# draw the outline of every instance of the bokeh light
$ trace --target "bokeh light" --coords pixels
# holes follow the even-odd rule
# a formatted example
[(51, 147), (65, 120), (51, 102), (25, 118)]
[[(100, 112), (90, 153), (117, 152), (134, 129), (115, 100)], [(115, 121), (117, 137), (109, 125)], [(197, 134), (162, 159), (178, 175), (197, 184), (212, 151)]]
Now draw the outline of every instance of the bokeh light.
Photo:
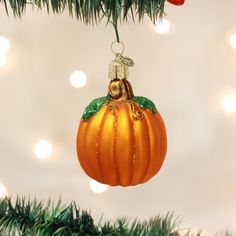
[(227, 96), (223, 99), (222, 103), (223, 109), (227, 112), (236, 112), (236, 96)]
[(10, 42), (6, 37), (0, 36), (0, 54), (6, 54), (10, 49)]
[(155, 26), (155, 31), (160, 34), (165, 34), (169, 32), (170, 28), (170, 24), (168, 20), (164, 18), (163, 19), (156, 21)]
[(83, 71), (77, 70), (73, 72), (70, 77), (69, 80), (71, 84), (74, 88), (80, 88), (84, 87), (87, 81), (87, 77), (85, 73)]
[(108, 188), (108, 186), (100, 183), (92, 179), (89, 184), (91, 189), (94, 193), (101, 193), (105, 192)]
[(7, 190), (5, 186), (1, 183), (0, 184), (0, 198), (3, 198), (7, 196)]
[(45, 159), (49, 158), (52, 154), (52, 146), (48, 141), (44, 140), (41, 140), (37, 142), (34, 147), (34, 152), (36, 156), (40, 159)]
[(236, 33), (234, 33), (230, 38), (230, 43), (233, 48), (236, 49)]

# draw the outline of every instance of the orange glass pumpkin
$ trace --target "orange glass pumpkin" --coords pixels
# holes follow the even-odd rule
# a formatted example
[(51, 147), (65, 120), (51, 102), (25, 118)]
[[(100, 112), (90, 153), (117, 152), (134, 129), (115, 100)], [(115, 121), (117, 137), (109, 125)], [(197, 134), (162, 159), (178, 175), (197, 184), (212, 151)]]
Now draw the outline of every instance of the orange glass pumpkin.
[(155, 106), (149, 99), (142, 97), (134, 97), (130, 83), (124, 78), (120, 78), (116, 75), (111, 81), (109, 87), (109, 95), (106, 97), (95, 99), (86, 109), (80, 124), (77, 139), (77, 152), (80, 163), (85, 172), (92, 178), (99, 182), (113, 186), (130, 186), (140, 184), (146, 182), (158, 172), (162, 165), (166, 154), (167, 142), (166, 133), (163, 121), (160, 115), (156, 110)]

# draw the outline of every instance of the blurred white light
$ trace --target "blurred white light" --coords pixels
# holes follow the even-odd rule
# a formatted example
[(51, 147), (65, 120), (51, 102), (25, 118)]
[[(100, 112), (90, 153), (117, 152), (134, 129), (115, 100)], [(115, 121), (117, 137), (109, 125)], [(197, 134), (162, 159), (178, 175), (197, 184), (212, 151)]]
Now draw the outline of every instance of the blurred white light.
[(1, 53), (0, 51), (0, 66), (3, 66), (5, 64), (6, 60), (6, 54), (5, 53)]
[(2, 184), (0, 182), (0, 198), (5, 198), (3, 197), (7, 196), (7, 192), (6, 187)]
[(107, 186), (107, 185), (102, 184), (92, 179), (89, 184), (91, 189), (94, 193), (102, 193), (106, 191), (108, 187)]
[(71, 84), (74, 88), (79, 88), (84, 87), (87, 81), (87, 77), (85, 73), (83, 71), (77, 70), (73, 72), (70, 77), (69, 80)]
[(34, 147), (34, 152), (39, 159), (44, 159), (49, 158), (52, 154), (52, 146), (48, 141), (44, 140), (41, 140), (37, 142)]
[(236, 33), (235, 33), (231, 36), (230, 41), (230, 43), (233, 48), (236, 49)]
[(170, 28), (170, 24), (168, 20), (163, 18), (163, 19), (156, 21), (155, 26), (155, 31), (160, 34), (164, 34), (168, 33)]
[(236, 96), (226, 96), (223, 100), (222, 104), (223, 108), (226, 112), (236, 112)]
[(10, 42), (6, 37), (0, 36), (0, 54), (6, 54), (10, 49)]

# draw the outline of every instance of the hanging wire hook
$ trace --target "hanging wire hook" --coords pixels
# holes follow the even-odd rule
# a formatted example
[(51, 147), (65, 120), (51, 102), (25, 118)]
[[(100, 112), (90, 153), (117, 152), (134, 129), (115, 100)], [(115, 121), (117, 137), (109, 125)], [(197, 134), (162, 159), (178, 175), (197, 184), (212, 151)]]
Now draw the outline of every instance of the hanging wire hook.
[[(119, 41), (116, 41), (112, 42), (111, 46), (111, 50), (115, 55), (119, 54), (122, 55), (125, 49), (125, 45), (122, 41), (118, 42)], [(120, 51), (119, 52), (114, 49), (115, 44), (121, 45), (122, 46)]]

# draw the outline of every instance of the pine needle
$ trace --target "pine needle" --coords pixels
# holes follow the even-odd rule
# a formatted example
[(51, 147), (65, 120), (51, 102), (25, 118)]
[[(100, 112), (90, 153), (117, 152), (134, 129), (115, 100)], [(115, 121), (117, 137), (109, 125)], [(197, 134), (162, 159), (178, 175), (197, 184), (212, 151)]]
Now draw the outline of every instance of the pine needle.
[[(27, 199), (18, 197), (14, 203), (10, 198), (5, 198), (0, 201), (0, 235), (4, 235), (13, 236), (17, 235), (24, 236), (176, 236), (180, 235), (177, 231), (180, 227), (180, 220), (174, 218), (173, 214), (168, 213), (164, 216), (158, 215), (147, 221), (140, 221), (137, 219), (131, 222), (124, 218), (115, 220), (115, 223), (108, 222), (95, 224), (92, 217), (88, 211), (81, 210), (75, 202), (73, 202), (67, 206), (63, 206), (60, 199), (55, 205), (49, 200), (45, 206), (41, 201)], [(200, 236), (201, 232), (193, 235), (190, 231), (184, 235), (187, 236)], [(217, 236), (231, 236), (228, 232), (217, 234)]]
[(141, 222), (137, 220), (130, 222), (125, 219), (119, 219), (114, 223), (106, 222), (103, 224), (99, 223), (97, 226), (89, 212), (80, 209), (75, 202), (74, 202), (67, 206), (61, 205), (61, 200), (55, 205), (50, 201), (44, 206), (43, 202), (38, 202), (35, 198), (33, 201), (18, 197), (17, 198), (14, 204), (10, 198), (7, 198), (0, 200), (0, 234), (3, 235), (5, 234), (10, 236), (12, 235), (33, 236), (87, 236), (156, 236), (174, 236), (175, 229), (176, 225), (173, 219), (173, 215), (169, 214), (163, 217), (161, 216), (157, 216), (149, 221)]
[(164, 10), (165, 0), (8, 0), (0, 0), (0, 4), (4, 6), (6, 13), (9, 14), (9, 9), (11, 9), (15, 17), (22, 17), (26, 10), (28, 6), (30, 6), (39, 10), (46, 8), (49, 14), (51, 10), (55, 14), (60, 14), (65, 11), (69, 11), (69, 15), (81, 21), (86, 24), (95, 24), (99, 23), (104, 16), (104, 14), (107, 19), (107, 21), (116, 24), (120, 21), (121, 22), (126, 22), (130, 19), (135, 20), (135, 16), (137, 15), (140, 22), (143, 19), (145, 14), (147, 14), (153, 22), (154, 21), (163, 16)]

